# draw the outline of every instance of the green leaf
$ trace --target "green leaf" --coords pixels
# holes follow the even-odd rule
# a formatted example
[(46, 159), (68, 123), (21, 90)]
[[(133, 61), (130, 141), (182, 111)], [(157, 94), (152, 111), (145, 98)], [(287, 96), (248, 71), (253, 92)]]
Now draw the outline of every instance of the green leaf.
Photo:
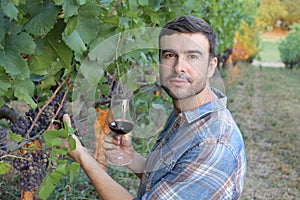
[(56, 166), (56, 170), (54, 170), (63, 174), (67, 174), (68, 170), (68, 166), (66, 162), (62, 162), (64, 163), (60, 163)]
[(108, 16), (102, 20), (105, 21), (103, 22), (114, 24), (116, 26), (120, 25), (119, 24), (119, 17), (115, 15), (111, 15), (113, 16)]
[(81, 53), (81, 54), (87, 50), (87, 47), (86, 47), (84, 42), (77, 30), (75, 30), (69, 35), (68, 35), (65, 33), (63, 33), (62, 37), (66, 44), (73, 50), (77, 53)]
[(129, 9), (135, 11), (138, 7), (137, 0), (128, 0)]
[(64, 127), (65, 131), (69, 134), (67, 135), (71, 135), (74, 134), (76, 130), (68, 125), (65, 121), (64, 123)]
[(14, 94), (16, 98), (17, 97), (19, 101), (24, 101), (29, 104), (32, 108), (34, 108), (36, 107), (36, 103), (34, 102), (32, 98), (34, 90), (34, 86), (33, 82), (28, 79), (24, 79), (26, 80), (19, 80), (13, 81)]
[(31, 54), (34, 52), (36, 45), (34, 42), (33, 38), (27, 33), (25, 32), (23, 32), (19, 34), (11, 37), (9, 41), (9, 45), (17, 52), (20, 53)]
[(5, 163), (3, 162), (5, 161), (0, 161), (0, 175), (7, 173), (10, 169), (11, 166), (9, 164)]
[(34, 52), (35, 46), (33, 39), (28, 33), (23, 32), (19, 34), (13, 34), (9, 35), (6, 39), (7, 40), (7, 44), (5, 45), (4, 49), (0, 49), (0, 66), (5, 66), (3, 67), (7, 70), (5, 71), (15, 79), (23, 79), (28, 78), (30, 73), (29, 70), (27, 63), (20, 55), (21, 53), (25, 53), (29, 54)]
[(138, 17), (136, 12), (134, 11), (127, 11), (125, 15), (130, 18), (134, 19)]
[(68, 29), (64, 32), (63, 37), (63, 39), (69, 47), (77, 53), (81, 53), (81, 54), (87, 50), (86, 44), (89, 45), (93, 40), (97, 39), (98, 34), (100, 25), (100, 22), (98, 18), (101, 12), (99, 5), (94, 2), (90, 2), (82, 6), (79, 10), (78, 19), (76, 23), (76, 28), (70, 35), (70, 30)]
[(68, 18), (73, 16), (78, 15), (79, 6), (76, 2), (75, 0), (68, 0), (70, 1), (65, 1), (63, 5), (64, 17), (65, 19), (69, 19)]
[(18, 134), (12, 133), (14, 132), (9, 131), (7, 135), (8, 138), (13, 141), (20, 142), (22, 141), (22, 136)]
[(48, 174), (45, 178), (39, 189), (38, 196), (44, 200), (48, 198), (55, 188), (55, 185), (59, 183), (59, 182), (63, 176), (63, 174), (55, 169), (52, 173)]
[(161, 18), (159, 12), (155, 12), (149, 9), (149, 8), (146, 8), (145, 10), (144, 8), (144, 12), (145, 14), (150, 16), (152, 22), (156, 24), (160, 24), (160, 20)]
[[(19, 13), (18, 9), (15, 7), (16, 6), (10, 3), (5, 4), (7, 5), (1, 5), (2, 9), (4, 14), (10, 18), (12, 21), (12, 19), (17, 20), (18, 14)], [(4, 4), (3, 2), (2, 4)]]
[(143, 6), (147, 6), (149, 4), (149, 0), (138, 0), (139, 4), (139, 5)]
[(83, 75), (88, 81), (91, 85), (98, 85), (98, 83), (103, 74), (103, 70), (99, 63), (90, 61), (86, 59), (82, 64), (80, 70), (80, 71)]
[(69, 148), (71, 152), (72, 151), (76, 149), (76, 143), (75, 139), (71, 136), (69, 136), (69, 141), (68, 139), (69, 144)]
[(80, 168), (80, 164), (76, 162), (72, 162), (70, 166), (70, 182), (72, 182), (76, 174), (79, 172)]
[(47, 34), (54, 26), (55, 22), (56, 24), (56, 19), (59, 12), (59, 11), (52, 2), (43, 2), (45, 3), (41, 4), (42, 7), (38, 13), (25, 24), (24, 29), (28, 32), (34, 35), (39, 35), (39, 36)]
[(44, 200), (46, 200), (48, 198), (55, 188), (55, 185), (50, 181), (47, 180), (49, 179), (45, 179), (41, 185), (38, 192), (38, 196)]
[(9, 88), (11, 87), (10, 77), (5, 73), (3, 72), (1, 72), (0, 75), (0, 95), (2, 95), (4, 94), (1, 94), (1, 91), (5, 91)]
[(52, 147), (57, 146), (62, 144), (62, 142), (60, 138), (67, 138), (68, 136), (68, 132), (66, 130), (62, 129), (58, 130), (48, 130), (44, 131), (43, 137), (44, 137), (45, 144), (48, 146)]
[[(35, 53), (30, 57), (29, 64), (30, 72), (39, 75), (48, 75), (52, 77), (59, 71), (63, 68), (61, 67), (70, 68), (71, 66), (72, 58), (73, 54), (70, 48), (64, 42), (61, 37), (61, 33), (63, 32), (65, 25), (62, 21), (59, 21), (51, 32), (46, 35), (48, 36), (44, 38), (40, 38), (36, 40), (37, 47)], [(52, 65), (56, 62), (55, 66)]]
[(15, 50), (11, 49), (1, 50), (0, 48), (0, 66), (3, 66), (8, 74), (12, 76), (14, 78), (19, 79), (28, 78), (29, 76), (29, 71), (28, 66), (26, 62), (20, 55), (16, 54)]
[(55, 151), (55, 155), (59, 154), (60, 155), (67, 155), (68, 151), (68, 149), (66, 148), (56, 148)]
[(86, 4), (86, 0), (76, 0), (77, 4), (82, 5)]
[(69, 35), (76, 29), (78, 18), (78, 16), (72, 16), (74, 17), (70, 17), (66, 26), (65, 30), (64, 30), (66, 35), (68, 36)]

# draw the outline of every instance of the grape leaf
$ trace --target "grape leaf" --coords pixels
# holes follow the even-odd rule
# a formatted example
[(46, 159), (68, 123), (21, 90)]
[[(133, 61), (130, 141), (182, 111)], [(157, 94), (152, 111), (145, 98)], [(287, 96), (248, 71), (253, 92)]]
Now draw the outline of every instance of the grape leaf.
[(79, 7), (74, 0), (66, 0), (63, 5), (62, 7), (64, 12), (64, 18), (67, 19), (72, 16), (74, 16), (78, 14)]
[(4, 14), (10, 18), (12, 21), (12, 19), (17, 20), (18, 14), (19, 12), (18, 9), (15, 7), (16, 6), (10, 3), (8, 3), (5, 5), (4, 6), (5, 2), (4, 4), (3, 1), (1, 6)]
[(29, 76), (29, 71), (28, 66), (24, 59), (19, 55), (17, 55), (15, 51), (13, 49), (3, 50), (0, 49), (0, 66), (3, 66), (8, 74), (14, 78), (19, 79), (28, 78)]
[(79, 5), (83, 5), (86, 4), (86, 0), (76, 0), (76, 1)]
[(147, 6), (149, 4), (149, 0), (138, 0), (139, 4), (139, 5), (143, 6)]
[(78, 19), (78, 16), (72, 16), (74, 17), (70, 17), (68, 20), (68, 22), (65, 29), (65, 33), (66, 35), (70, 35), (76, 28)]
[(55, 185), (60, 181), (63, 176), (63, 174), (62, 173), (57, 171), (58, 170), (54, 170), (54, 171), (46, 176), (44, 180), (39, 189), (38, 196), (44, 200), (46, 200), (55, 188)]
[(34, 52), (35, 46), (33, 39), (28, 33), (23, 32), (19, 34), (13, 34), (7, 37), (7, 43), (2, 50), (1, 48), (0, 51), (0, 57), (3, 59), (0, 59), (0, 65), (4, 67), (7, 73), (13, 77), (15, 79), (24, 79), (29, 77), (29, 69), (27, 63), (20, 55), (21, 53), (25, 53), (29, 54)]
[(86, 47), (84, 42), (77, 30), (75, 30), (69, 35), (68, 35), (65, 33), (63, 33), (62, 37), (63, 39), (69, 47), (77, 53), (81, 53), (81, 54), (87, 50), (87, 47)]
[(41, 8), (40, 11), (25, 24), (24, 29), (28, 32), (34, 35), (39, 35), (39, 36), (47, 34), (54, 26), (54, 25), (56, 22), (56, 18), (59, 12), (58, 8), (51, 2), (45, 2), (41, 4)]
[(99, 81), (103, 74), (103, 70), (99, 63), (90, 61), (91, 60), (86, 59), (82, 64), (80, 70), (80, 71), (85, 78), (87, 79), (91, 86), (93, 86), (97, 85)]
[(59, 161), (57, 166), (56, 167), (56, 171), (62, 173), (63, 174), (67, 174), (68, 170), (68, 165), (66, 160), (57, 160)]
[(36, 45), (34, 42), (33, 38), (27, 33), (26, 32), (22, 32), (16, 35), (13, 35), (11, 36), (8, 44), (10, 48), (14, 50), (17, 53), (21, 53), (30, 54), (34, 52)]
[(49, 180), (51, 179), (45, 179), (41, 185), (38, 192), (38, 196), (44, 200), (46, 200), (55, 188), (55, 185)]
[(75, 139), (71, 136), (69, 136), (69, 141), (68, 139), (69, 144), (69, 148), (71, 152), (72, 151), (76, 149), (76, 143)]
[(13, 84), (14, 93), (15, 97), (17, 97), (19, 101), (24, 101), (29, 104), (32, 108), (36, 108), (36, 104), (31, 97), (33, 96), (34, 89), (34, 85), (32, 81), (28, 79), (24, 79), (26, 80), (16, 80), (12, 82)]
[(76, 174), (79, 172), (80, 168), (80, 164), (77, 162), (72, 162), (70, 166), (70, 182), (72, 182)]
[(22, 136), (18, 134), (12, 133), (14, 132), (9, 131), (7, 135), (8, 138), (13, 141), (17, 142), (21, 142), (22, 140)]
[(96, 39), (99, 31), (100, 23), (100, 22), (97, 17), (99, 16), (100, 12), (100, 8), (97, 3), (91, 2), (86, 4), (79, 9), (78, 18), (76, 24), (76, 28), (70, 35), (70, 30), (68, 29), (64, 32), (63, 37), (63, 39), (69, 47), (77, 53), (82, 53), (87, 50), (86, 44), (90, 44), (92, 41)]
[[(61, 20), (60, 22), (56, 24), (56, 25), (51, 32), (46, 35), (48, 36), (44, 38), (40, 38), (36, 40), (37, 47), (35, 53), (30, 57), (29, 64), (29, 68), (32, 73), (39, 75), (48, 75), (52, 77), (56, 73), (61, 70), (62, 67), (69, 68), (71, 64), (72, 58), (72, 52), (70, 48), (62, 41), (61, 34), (65, 26)], [(56, 61), (58, 64), (53, 65)]]
[(11, 87), (10, 78), (5, 72), (0, 72), (0, 91), (0, 95), (3, 95), (3, 93), (1, 93), (3, 90), (3, 92), (7, 90), (7, 89)]
[(10, 169), (10, 165), (6, 163), (3, 162), (5, 161), (0, 161), (0, 175), (7, 173)]

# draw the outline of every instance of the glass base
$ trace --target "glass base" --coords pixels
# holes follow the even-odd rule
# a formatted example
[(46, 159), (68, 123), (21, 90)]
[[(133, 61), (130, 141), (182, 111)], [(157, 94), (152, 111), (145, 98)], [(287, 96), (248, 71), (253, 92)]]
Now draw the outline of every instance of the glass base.
[(108, 160), (107, 158), (107, 163), (111, 165), (124, 166), (131, 164), (132, 160), (124, 155), (125, 154), (120, 153), (119, 155), (112, 157), (111, 156)]

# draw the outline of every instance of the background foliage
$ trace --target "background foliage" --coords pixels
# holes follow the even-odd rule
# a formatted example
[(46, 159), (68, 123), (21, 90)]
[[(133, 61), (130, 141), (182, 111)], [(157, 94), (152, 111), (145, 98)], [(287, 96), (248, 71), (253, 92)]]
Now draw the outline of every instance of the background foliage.
[(291, 69), (298, 67), (300, 67), (300, 45), (299, 47), (300, 41), (300, 24), (296, 24), (292, 26), (291, 27), (291, 31), (289, 31), (285, 39), (280, 43), (278, 48), (280, 53), (280, 56), (282, 60), (286, 67), (286, 68)]
[(259, 21), (267, 28), (265, 29), (280, 28), (284, 28), (288, 29), (290, 25), (293, 25), (293, 23), (300, 23), (300, 15), (299, 11), (300, 7), (300, 1), (298, 0), (260, 0), (260, 3), (258, 11), (258, 15)]

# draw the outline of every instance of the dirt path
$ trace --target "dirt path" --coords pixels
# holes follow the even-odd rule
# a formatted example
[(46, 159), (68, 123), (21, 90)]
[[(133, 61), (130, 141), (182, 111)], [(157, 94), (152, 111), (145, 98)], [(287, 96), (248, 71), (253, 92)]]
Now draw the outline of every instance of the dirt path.
[(293, 73), (283, 69), (249, 67), (243, 69), (237, 70), (236, 81), (228, 91), (229, 101), (229, 106), (244, 135), (248, 162), (246, 183), (242, 199), (246, 200), (251, 199), (259, 199), (263, 200), (268, 199), (295, 199), (300, 196), (300, 180), (299, 176), (300, 170), (299, 157), (300, 151), (299, 147), (300, 133), (300, 127), (299, 123), (300, 113), (300, 97), (299, 80)]

